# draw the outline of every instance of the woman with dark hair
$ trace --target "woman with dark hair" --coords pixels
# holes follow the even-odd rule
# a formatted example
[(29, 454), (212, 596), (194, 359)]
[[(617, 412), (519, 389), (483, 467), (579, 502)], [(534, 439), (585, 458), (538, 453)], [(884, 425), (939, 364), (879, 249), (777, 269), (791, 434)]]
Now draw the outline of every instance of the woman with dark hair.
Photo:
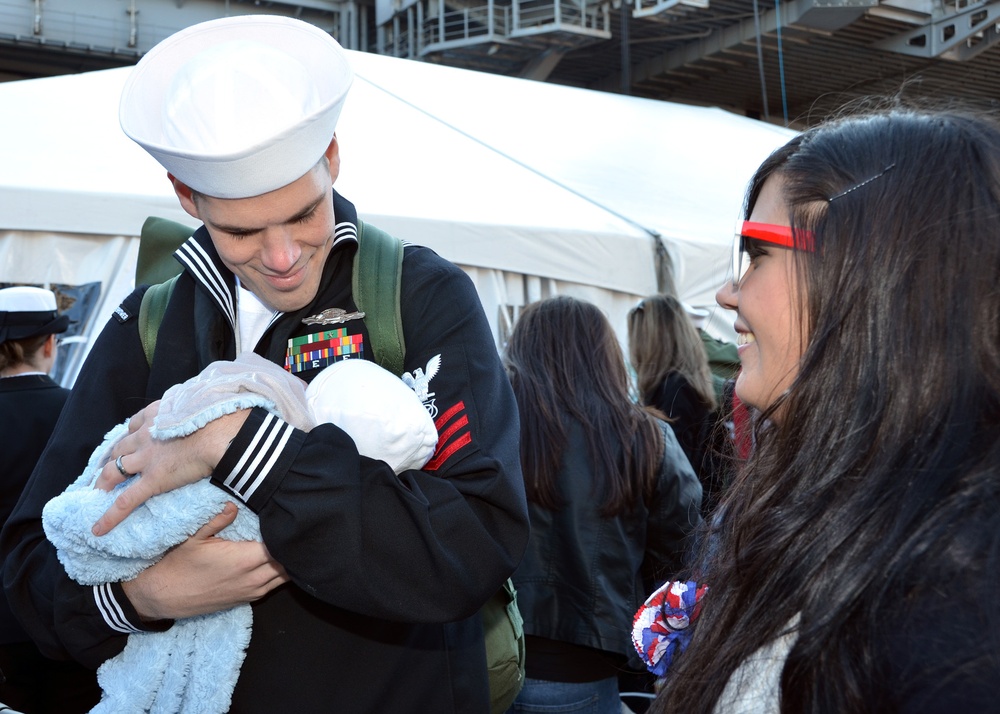
[[(69, 390), (61, 387), (50, 377), (57, 355), (57, 335), (68, 330), (69, 318), (58, 313), (55, 295), (49, 290), (27, 286), (0, 289), (0, 462), (0, 528), (7, 521), (38, 459), (45, 447), (69, 395)], [(38, 649), (16, 620), (4, 594), (0, 591), (0, 680), (0, 703), (32, 714), (50, 712), (64, 714), (87, 711), (99, 701), (100, 695), (95, 673), (73, 662), (47, 659)]]
[(641, 403), (654, 408), (666, 416), (681, 446), (698, 476), (703, 488), (702, 513), (705, 518), (713, 510), (726, 483), (725, 470), (726, 431), (717, 411), (714, 380), (702, 340), (681, 302), (669, 295), (659, 294), (646, 297), (629, 312), (627, 317), (629, 359), (636, 376), (637, 389)]
[(753, 455), (719, 506), (724, 517), (700, 573), (707, 585), (690, 645), (671, 665), (655, 712), (996, 712), (1000, 694), (1000, 359), (1000, 127), (969, 115), (892, 109), (833, 121), (796, 137), (764, 162), (751, 182), (735, 253), (733, 281), (719, 290), (718, 303), (736, 311), (742, 369), (735, 387), (740, 399), (760, 410)]
[(624, 355), (608, 320), (594, 304), (569, 297), (555, 297), (526, 306), (516, 324), (503, 356), (519, 406), (522, 466), (529, 505), (531, 532), (527, 552), (513, 577), (526, 635), (526, 682), (511, 711), (546, 711), (545, 706), (559, 706), (558, 712), (620, 713), (621, 707), (617, 679), (633, 652), (628, 635), (633, 613), (652, 587), (682, 569), (687, 534), (699, 523), (700, 486), (670, 428), (630, 400)]

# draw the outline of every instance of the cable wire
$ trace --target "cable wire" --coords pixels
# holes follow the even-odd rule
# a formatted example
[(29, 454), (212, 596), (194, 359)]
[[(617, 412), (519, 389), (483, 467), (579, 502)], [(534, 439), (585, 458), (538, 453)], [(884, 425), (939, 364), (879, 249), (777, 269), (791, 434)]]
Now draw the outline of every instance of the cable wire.
[(753, 0), (753, 8), (755, 31), (759, 72), (763, 107), (763, 112), (765, 120), (770, 120), (769, 113), (762, 50), (759, 9), (757, 0)]
[(779, 78), (782, 102), (784, 125), (787, 128), (789, 124), (789, 120), (783, 60), (782, 39), (781, 33), (782, 21), (780, 11), (780, 0), (775, 0), (776, 31), (777, 35), (777, 45), (779, 69)]

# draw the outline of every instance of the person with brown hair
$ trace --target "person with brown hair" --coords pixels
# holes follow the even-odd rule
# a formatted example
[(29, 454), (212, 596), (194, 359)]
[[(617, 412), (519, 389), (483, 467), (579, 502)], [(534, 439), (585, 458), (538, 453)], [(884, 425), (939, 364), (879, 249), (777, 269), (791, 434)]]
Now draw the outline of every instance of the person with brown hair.
[(594, 304), (563, 295), (528, 305), (519, 316), (503, 355), (520, 414), (521, 461), (529, 507), (531, 530), (527, 553), (513, 576), (526, 635), (526, 681), (511, 711), (538, 711), (538, 705), (561, 705), (560, 712), (620, 712), (618, 678), (634, 655), (628, 636), (633, 613), (654, 586), (683, 568), (687, 536), (700, 522), (701, 487), (669, 426), (631, 400), (624, 355), (608, 319)]
[(701, 482), (703, 490), (702, 513), (706, 518), (714, 508), (728, 480), (726, 476), (731, 450), (727, 444), (725, 424), (721, 423), (713, 377), (702, 340), (689, 318), (683, 304), (673, 296), (659, 294), (645, 297), (627, 315), (629, 360), (635, 373), (640, 402), (661, 412), (669, 423)]
[[(50, 376), (57, 356), (57, 335), (67, 331), (69, 318), (58, 313), (55, 295), (50, 290), (27, 286), (0, 289), (0, 431), (3, 446), (0, 450), (0, 528), (8, 519), (53, 431), (70, 391), (60, 386)], [(89, 710), (101, 697), (93, 672), (71, 661), (58, 661), (44, 657), (12, 613), (5, 595), (0, 591), (0, 703), (32, 714), (49, 712), (63, 714)]]

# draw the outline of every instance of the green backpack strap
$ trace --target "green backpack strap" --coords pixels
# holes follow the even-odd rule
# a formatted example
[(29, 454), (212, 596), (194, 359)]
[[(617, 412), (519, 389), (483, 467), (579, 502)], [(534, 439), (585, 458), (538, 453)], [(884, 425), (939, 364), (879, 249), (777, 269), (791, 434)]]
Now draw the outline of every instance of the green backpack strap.
[(145, 220), (141, 230), (136, 269), (135, 285), (163, 283), (182, 271), (182, 266), (172, 255), (194, 232), (193, 228), (168, 219), (151, 216)]
[(150, 284), (141, 301), (138, 319), (140, 337), (147, 362), (151, 367), (156, 346), (158, 330), (177, 279), (182, 270), (181, 264), (173, 257), (174, 252), (193, 234), (193, 228), (168, 219), (152, 216), (146, 219), (141, 229), (135, 280), (135, 285)]
[(140, 337), (148, 365), (152, 366), (157, 339), (158, 330), (174, 287), (179, 276), (175, 275), (167, 281), (150, 286), (143, 295), (138, 316)]
[(515, 586), (509, 577), (502, 587), (480, 610), (484, 633), (484, 639), (487, 656), (488, 677), (491, 702), (491, 714), (504, 714), (513, 703), (522, 687), (525, 673), (525, 647), (522, 616), (518, 608)]
[(358, 239), (359, 245), (352, 272), (352, 294), (358, 309), (366, 314), (364, 319), (376, 360), (380, 366), (398, 376), (403, 374), (405, 347), (400, 310), (400, 285), (402, 268), (403, 246), (402, 242), (377, 228), (359, 221), (358, 226)]
[[(353, 298), (358, 308), (365, 313), (365, 323), (377, 363), (398, 376), (402, 376), (405, 348), (400, 311), (400, 281), (402, 268), (403, 246), (401, 241), (372, 226), (359, 221), (358, 228), (359, 249), (355, 258), (352, 279)], [(517, 605), (516, 591), (510, 578), (479, 611), (483, 626), (492, 714), (503, 714), (513, 702), (520, 690), (524, 680), (525, 652), (523, 621)]]

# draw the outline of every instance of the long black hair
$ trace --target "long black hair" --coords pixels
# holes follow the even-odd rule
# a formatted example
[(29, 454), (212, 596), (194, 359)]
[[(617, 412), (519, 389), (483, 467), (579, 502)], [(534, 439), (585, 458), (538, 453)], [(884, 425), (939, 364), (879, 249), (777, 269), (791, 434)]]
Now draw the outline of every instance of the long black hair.
[(602, 503), (601, 513), (608, 517), (628, 511), (652, 493), (659, 473), (664, 445), (656, 419), (630, 398), (625, 356), (607, 317), (593, 303), (566, 296), (545, 299), (526, 306), (517, 320), (503, 357), (519, 407), (522, 467), (528, 500), (552, 510), (562, 507), (557, 476), (568, 441), (567, 436), (570, 419), (582, 425), (595, 477), (594, 493)]
[(909, 673), (899, 690), (890, 691), (885, 643), (898, 625), (912, 622), (924, 605), (962, 588), (962, 603), (973, 603), (981, 629), (958, 668), (1000, 678), (1000, 611), (995, 594), (1000, 583), (1000, 129), (990, 120), (960, 113), (892, 109), (838, 119), (800, 135), (765, 161), (750, 184), (746, 206), (748, 217), (765, 182), (779, 175), (791, 225), (813, 231), (815, 250), (794, 252), (809, 336), (795, 381), (756, 421), (756, 449), (720, 507), (724, 516), (698, 573), (710, 586), (691, 645), (667, 675), (666, 687), (653, 712), (712, 712), (731, 677), (755, 650), (791, 629), (796, 637), (780, 675), (782, 712), (892, 711), (912, 688), (934, 681), (945, 687), (956, 672), (939, 667), (932, 652), (948, 633), (926, 631), (927, 666)]

